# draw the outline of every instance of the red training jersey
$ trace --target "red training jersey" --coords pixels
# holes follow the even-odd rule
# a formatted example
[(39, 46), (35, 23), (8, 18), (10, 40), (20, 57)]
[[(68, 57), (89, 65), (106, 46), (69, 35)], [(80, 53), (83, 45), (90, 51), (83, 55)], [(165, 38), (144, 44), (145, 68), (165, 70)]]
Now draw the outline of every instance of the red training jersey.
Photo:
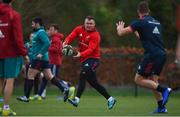
[(27, 50), (26, 50), (23, 38), (23, 35), (21, 23), (21, 18), (19, 13), (12, 9), (12, 7), (10, 5), (0, 2), (0, 59), (6, 58), (10, 58), (20, 56), (22, 55), (23, 56), (27, 55)]
[(100, 57), (100, 36), (99, 32), (95, 29), (94, 30), (90, 32), (86, 31), (83, 25), (79, 26), (78, 26), (66, 37), (65, 42), (66, 44), (70, 44), (75, 38), (79, 38), (78, 39), (79, 50), (81, 54), (80, 58), (80, 62), (84, 62), (86, 60), (90, 58), (95, 58), (99, 59)]
[(56, 34), (51, 37), (51, 44), (48, 50), (49, 54), (49, 63), (55, 65), (61, 65), (62, 63), (62, 40), (64, 36), (63, 34), (59, 33)]

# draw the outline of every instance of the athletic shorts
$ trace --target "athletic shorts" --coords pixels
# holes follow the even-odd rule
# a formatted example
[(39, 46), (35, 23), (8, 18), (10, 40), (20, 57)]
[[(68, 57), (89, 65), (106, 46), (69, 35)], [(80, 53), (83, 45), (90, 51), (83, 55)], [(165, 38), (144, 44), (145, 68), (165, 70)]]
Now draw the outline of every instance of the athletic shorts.
[(162, 70), (166, 60), (166, 55), (159, 55), (153, 56), (149, 54), (145, 54), (143, 59), (139, 65), (137, 71), (137, 73), (143, 76), (147, 76), (145, 77), (155, 75), (159, 76)]
[(51, 68), (51, 64), (50, 66), (49, 61), (39, 60), (32, 60), (32, 61), (29, 67), (33, 69), (35, 69), (41, 71), (45, 69), (50, 69)]
[(0, 78), (6, 78), (4, 79), (9, 78), (17, 78), (22, 69), (22, 67), (24, 63), (23, 57), (13, 57), (15, 58), (10, 58), (0, 59)]
[(86, 60), (82, 63), (81, 68), (83, 69), (88, 67), (89, 68), (94, 71), (95, 71), (95, 70), (99, 65), (100, 61), (99, 63), (99, 59), (91, 58), (90, 58)]

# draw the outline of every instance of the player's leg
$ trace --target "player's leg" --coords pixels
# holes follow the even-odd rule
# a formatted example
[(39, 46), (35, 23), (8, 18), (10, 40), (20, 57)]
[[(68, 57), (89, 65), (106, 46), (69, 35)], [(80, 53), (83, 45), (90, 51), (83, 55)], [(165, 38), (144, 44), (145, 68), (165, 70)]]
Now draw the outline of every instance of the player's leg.
[(80, 99), (85, 89), (86, 83), (86, 79), (87, 75), (84, 68), (82, 66), (82, 69), (80, 73), (78, 87), (76, 95), (74, 99), (68, 99), (68, 102), (74, 106), (77, 107), (80, 101)]
[[(152, 90), (155, 91), (156, 91), (162, 94), (162, 95), (164, 94), (168, 95), (169, 93), (168, 88), (162, 86), (156, 82), (152, 80), (148, 79), (147, 80), (144, 76), (148, 75), (147, 74), (146, 72), (149, 70), (149, 66), (148, 68), (149, 63), (153, 61), (152, 72), (150, 73), (154, 76), (159, 76), (160, 73), (162, 69), (165, 62), (165, 55), (162, 55), (162, 57), (156, 56), (152, 58), (149, 57), (151, 56), (146, 56), (146, 54), (143, 60), (140, 65), (139, 64), (138, 70), (135, 77), (135, 82), (139, 85)], [(163, 99), (163, 105), (165, 105), (168, 96), (164, 96)]]
[(69, 89), (68, 83), (66, 81), (62, 80), (61, 81), (60, 70), (60, 65), (52, 65), (51, 70), (54, 76), (58, 78), (59, 78), (59, 82), (64, 88)]
[[(9, 105), (12, 94), (14, 87), (14, 79), (17, 78), (22, 68), (23, 62), (23, 58), (21, 57), (16, 57), (14, 58), (10, 58), (4, 59), (4, 76), (5, 80), (4, 93), (4, 104), (2, 114), (3, 115), (7, 116), (8, 115), (16, 115), (16, 113), (11, 110)], [(9, 67), (10, 66), (12, 67)]]
[[(162, 105), (162, 99), (163, 101), (162, 94), (160, 92), (156, 91), (153, 90), (154, 95), (156, 100), (157, 100), (158, 103), (159, 101), (158, 106), (161, 107)], [(158, 84), (160, 84), (158, 82), (159, 76), (154, 75), (151, 80), (152, 80)]]
[(50, 66), (48, 61), (46, 62), (44, 62), (43, 67), (43, 71), (45, 78), (46, 78), (51, 81), (52, 84), (56, 86), (63, 92), (64, 96), (64, 101), (66, 102), (68, 98), (69, 91), (70, 90), (65, 88), (59, 83), (59, 79), (53, 75), (50, 68), (52, 66)]
[(51, 70), (54, 76), (58, 78), (59, 78), (59, 83), (65, 88), (63, 89), (69, 90), (68, 99), (70, 99), (74, 98), (75, 88), (76, 87), (72, 86), (72, 84), (63, 80), (62, 79), (60, 73), (60, 67), (62, 66), (53, 64), (51, 67)]
[(152, 90), (156, 90), (156, 89), (158, 86), (159, 85), (155, 82), (151, 80), (143, 78), (145, 77), (137, 73), (135, 76), (135, 83), (141, 86)]
[(157, 91), (162, 93), (165, 88), (166, 87), (163, 87), (157, 83), (149, 79), (147, 79), (147, 76), (152, 74), (152, 72), (151, 72), (153, 68), (151, 67), (154, 67), (155, 63), (152, 63), (153, 57), (149, 54), (145, 54), (143, 59), (141, 63), (139, 64), (137, 72), (135, 76), (135, 83), (141, 86), (152, 90)]
[[(0, 78), (0, 103), (4, 101), (3, 96), (4, 84), (4, 79), (2, 78)], [(1, 69), (1, 68), (0, 67), (0, 69)]]
[[(166, 108), (163, 104), (163, 100), (162, 93), (161, 93), (157, 91), (155, 91), (153, 90), (154, 95), (156, 99), (158, 107), (151, 113), (167, 113), (167, 109)], [(152, 77), (152, 79), (153, 81), (157, 83), (158, 83), (159, 76), (155, 75)]]
[[(157, 111), (155, 112), (162, 113), (166, 113), (167, 111), (166, 107), (165, 106), (168, 101), (169, 96), (171, 92), (171, 88), (166, 87), (166, 88), (160, 90), (160, 91), (162, 90), (161, 94), (158, 95), (158, 93), (156, 93), (158, 97), (157, 96), (158, 102), (158, 108), (156, 109)], [(160, 55), (156, 57), (157, 58), (152, 61), (154, 61), (154, 65), (152, 70), (153, 76), (153, 80), (157, 83), (158, 83), (158, 79), (165, 63), (166, 59), (165, 55)]]
[(8, 105), (4, 108), (9, 108), (9, 103), (12, 95), (14, 82), (14, 78), (8, 78), (8, 80), (7, 78), (5, 82), (4, 93), (4, 105)]
[(4, 82), (4, 77), (3, 79), (4, 75), (4, 67), (3, 63), (4, 65), (4, 60), (2, 59), (0, 59), (0, 102), (3, 102), (3, 96)]
[(112, 109), (114, 105), (116, 102), (115, 98), (114, 98), (111, 96), (110, 95), (107, 91), (97, 80), (95, 71), (92, 71), (91, 69), (91, 75), (89, 75), (89, 77), (87, 79), (88, 83), (94, 88), (102, 95), (108, 100), (108, 109)]
[(25, 75), (24, 88), (24, 95), (25, 93), (27, 89), (26, 90), (27, 86), (28, 75), (28, 71), (30, 64), (26, 65), (25, 66)]
[(34, 83), (34, 94), (36, 95), (38, 93), (39, 87), (40, 75), (40, 73), (39, 73), (35, 76)]
[(42, 63), (42, 62), (38, 60), (32, 60), (30, 67), (28, 70), (26, 84), (24, 95), (25, 96), (17, 97), (17, 100), (24, 102), (29, 102), (29, 100), (30, 94), (34, 84), (34, 80), (36, 76), (40, 71)]
[[(46, 88), (48, 81), (45, 77), (43, 77), (40, 83), (40, 86), (38, 92), (38, 96), (42, 96), (43, 92), (47, 89)], [(45, 94), (44, 93), (44, 95), (45, 95)]]

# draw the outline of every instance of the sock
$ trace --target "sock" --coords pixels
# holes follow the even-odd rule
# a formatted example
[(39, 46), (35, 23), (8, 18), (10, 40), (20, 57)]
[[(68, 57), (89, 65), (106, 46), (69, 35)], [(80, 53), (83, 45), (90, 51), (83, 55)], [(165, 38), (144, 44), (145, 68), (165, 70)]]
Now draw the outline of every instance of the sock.
[(41, 74), (37, 74), (34, 80), (34, 94), (38, 94), (39, 86), (39, 75)]
[(64, 87), (60, 84), (58, 79), (55, 77), (54, 76), (51, 80), (51, 83), (58, 87), (63, 93), (64, 91)]
[(158, 85), (156, 90), (159, 92), (164, 93), (162, 92), (166, 89), (165, 88), (159, 85)]
[(27, 81), (28, 79), (26, 77), (24, 84), (24, 95), (27, 90)]
[(61, 86), (68, 90), (69, 90), (69, 88), (68, 83), (64, 81), (59, 79), (59, 82)]
[(9, 105), (4, 105), (3, 108), (3, 110), (9, 110), (10, 109)]
[(41, 93), (41, 97), (46, 98), (46, 89), (44, 89), (42, 95)]
[(27, 85), (25, 93), (25, 95), (28, 99), (29, 98), (32, 88), (34, 84), (34, 80), (28, 79), (27, 81)]
[(38, 93), (39, 96), (41, 96), (47, 85), (48, 81), (46, 78), (43, 78), (41, 82), (40, 87)]
[(158, 106), (158, 108), (163, 108), (163, 104), (162, 106), (163, 100), (161, 100), (157, 102)]

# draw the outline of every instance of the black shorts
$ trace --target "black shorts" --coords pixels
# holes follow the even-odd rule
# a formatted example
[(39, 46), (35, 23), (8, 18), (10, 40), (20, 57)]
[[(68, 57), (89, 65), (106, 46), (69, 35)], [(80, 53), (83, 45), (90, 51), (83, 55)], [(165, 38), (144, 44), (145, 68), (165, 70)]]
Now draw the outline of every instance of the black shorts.
[(51, 68), (51, 64), (50, 66), (49, 61), (39, 60), (32, 60), (31, 65), (30, 63), (30, 68), (35, 69), (41, 71), (45, 69), (50, 69)]
[(94, 58), (90, 58), (86, 60), (82, 63), (81, 67), (82, 69), (86, 68), (90, 68), (91, 70), (95, 71), (95, 70), (99, 65), (99, 61), (100, 63), (99, 59)]
[(158, 55), (154, 56), (150, 54), (145, 54), (143, 59), (139, 65), (137, 71), (137, 73), (143, 76), (147, 76), (146, 77), (148, 76), (155, 75), (159, 76), (162, 70), (166, 60), (166, 56), (165, 54), (161, 55)]

